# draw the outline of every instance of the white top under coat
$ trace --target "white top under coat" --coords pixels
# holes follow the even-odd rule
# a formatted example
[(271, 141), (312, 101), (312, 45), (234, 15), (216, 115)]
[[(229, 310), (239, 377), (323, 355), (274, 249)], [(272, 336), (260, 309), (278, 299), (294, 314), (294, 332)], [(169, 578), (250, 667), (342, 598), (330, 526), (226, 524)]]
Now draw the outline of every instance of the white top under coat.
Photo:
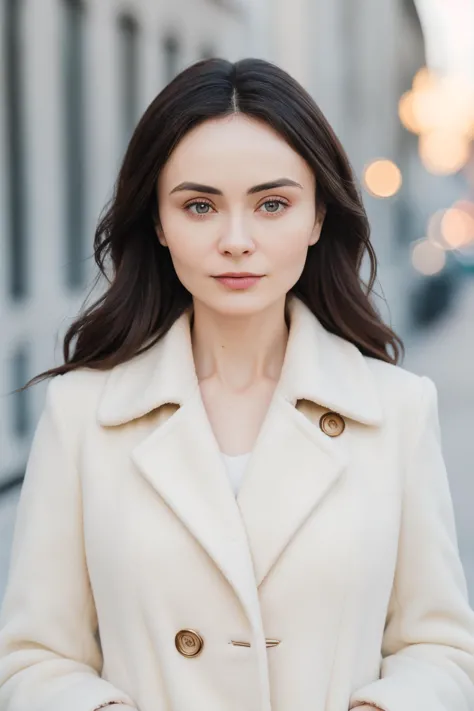
[(241, 455), (227, 455), (221, 452), (232, 488), (236, 497), (238, 494), (250, 454), (249, 452)]

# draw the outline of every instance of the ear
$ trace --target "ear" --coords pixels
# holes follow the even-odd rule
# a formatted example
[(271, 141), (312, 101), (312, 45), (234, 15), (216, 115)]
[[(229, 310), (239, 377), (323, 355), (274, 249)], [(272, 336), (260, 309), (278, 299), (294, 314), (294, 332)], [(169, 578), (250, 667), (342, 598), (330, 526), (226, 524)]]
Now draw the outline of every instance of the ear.
[(325, 205), (321, 205), (317, 207), (316, 218), (314, 226), (310, 237), (309, 246), (316, 244), (320, 237), (323, 225), (327, 210)]
[(159, 215), (158, 210), (158, 205), (156, 197), (152, 206), (151, 213), (153, 223), (156, 234), (160, 243), (164, 247), (168, 247), (161, 224)]
[(154, 225), (156, 234), (160, 243), (163, 247), (167, 247), (168, 245), (161, 226), (159, 222), (155, 222)]

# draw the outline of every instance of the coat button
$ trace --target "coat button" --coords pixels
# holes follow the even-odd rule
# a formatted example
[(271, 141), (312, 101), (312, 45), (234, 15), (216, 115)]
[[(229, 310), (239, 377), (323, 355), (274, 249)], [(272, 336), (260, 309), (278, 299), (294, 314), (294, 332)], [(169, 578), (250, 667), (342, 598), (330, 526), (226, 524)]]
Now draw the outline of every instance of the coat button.
[(319, 424), (322, 431), (327, 435), (331, 437), (335, 437), (341, 435), (345, 428), (345, 422), (343, 418), (338, 413), (330, 411), (321, 416)]
[(196, 631), (189, 629), (183, 629), (178, 632), (175, 637), (175, 645), (179, 653), (186, 657), (196, 657), (201, 651), (204, 643), (202, 638)]

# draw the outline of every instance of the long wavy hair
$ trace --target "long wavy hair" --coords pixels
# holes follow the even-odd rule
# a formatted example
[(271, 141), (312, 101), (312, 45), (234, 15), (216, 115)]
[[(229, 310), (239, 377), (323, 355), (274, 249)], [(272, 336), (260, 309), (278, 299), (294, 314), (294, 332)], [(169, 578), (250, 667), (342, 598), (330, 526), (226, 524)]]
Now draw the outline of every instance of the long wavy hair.
[[(233, 63), (224, 59), (215, 58), (196, 62), (176, 76), (152, 101), (135, 129), (122, 162), (112, 199), (100, 217), (94, 237), (94, 259), (99, 269), (95, 284), (104, 275), (108, 286), (92, 306), (83, 307), (66, 332), (63, 343), (64, 364), (41, 373), (30, 380), (21, 390), (44, 379), (83, 367), (106, 371), (155, 345), (192, 301), (192, 296), (178, 280), (168, 249), (161, 246), (154, 229), (160, 220), (156, 186), (159, 174), (173, 150), (188, 131), (205, 121), (238, 112), (267, 123), (307, 162), (315, 175), (318, 197), (327, 209), (320, 240), (309, 248), (302, 275), (291, 291), (306, 304), (326, 329), (352, 343), (365, 355), (397, 365), (404, 350), (403, 342), (383, 321), (371, 299), (377, 272), (377, 260), (370, 239), (369, 223), (349, 160), (340, 142), (317, 104), (298, 82), (280, 68), (262, 59), (248, 58)], [(370, 279), (365, 284), (359, 272), (365, 256), (369, 259)]]

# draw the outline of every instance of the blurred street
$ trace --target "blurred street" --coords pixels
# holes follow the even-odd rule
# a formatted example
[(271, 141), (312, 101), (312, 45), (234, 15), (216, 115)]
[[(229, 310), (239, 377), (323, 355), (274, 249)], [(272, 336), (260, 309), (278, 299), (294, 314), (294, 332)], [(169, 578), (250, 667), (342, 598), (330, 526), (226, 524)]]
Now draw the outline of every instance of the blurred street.
[[(474, 400), (474, 279), (466, 279), (451, 312), (445, 314), (444, 319), (434, 324), (431, 332), (425, 328), (421, 337), (406, 342), (407, 354), (404, 367), (419, 374), (425, 374), (432, 378), (438, 387), (440, 415), (444, 452), (450, 479), (455, 508), (460, 548), (470, 592), (471, 604), (474, 603), (474, 518), (472, 514), (472, 503), (474, 499), (474, 413), (472, 404)], [(18, 492), (14, 490), (0, 498), (0, 600), (4, 592)]]

